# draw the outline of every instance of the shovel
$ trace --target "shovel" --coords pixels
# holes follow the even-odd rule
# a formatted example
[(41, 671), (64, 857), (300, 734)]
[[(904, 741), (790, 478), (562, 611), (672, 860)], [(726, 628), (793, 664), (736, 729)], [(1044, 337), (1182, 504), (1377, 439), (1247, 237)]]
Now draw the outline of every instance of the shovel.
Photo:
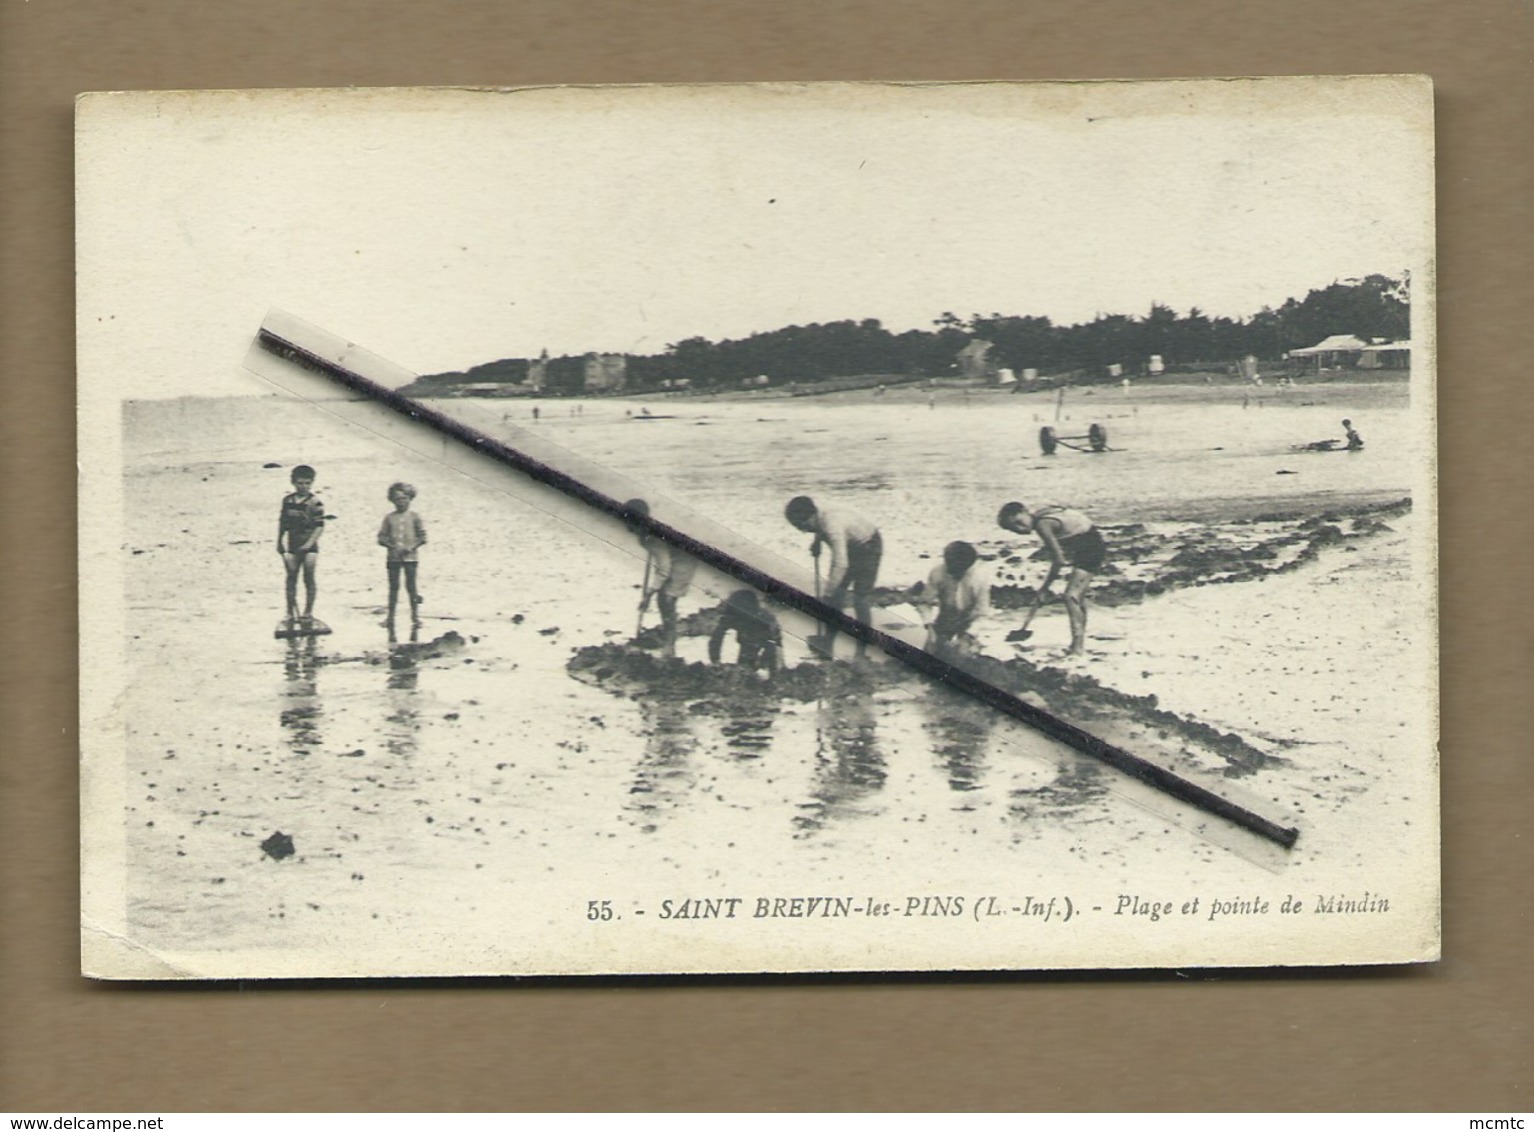
[(649, 603), (650, 589), (651, 561), (647, 553), (642, 588), (642, 597), (636, 622), (635, 639), (642, 633), (644, 616)]
[(1020, 643), (1029, 639), (1034, 634), (1028, 627), (1042, 605), (1044, 598), (1048, 591), (1042, 588), (1036, 595), (1033, 603), (1026, 616), (1022, 626), (1018, 629), (1008, 634), (1006, 639), (1010, 642)]
[[(817, 625), (819, 632), (807, 639), (806, 643), (814, 654), (830, 659), (831, 653), (827, 645), (825, 624), (821, 623)], [(822, 581), (819, 556), (819, 538), (818, 535), (811, 549), (814, 572), (814, 596), (819, 600), (823, 600), (825, 595), (822, 591)]]

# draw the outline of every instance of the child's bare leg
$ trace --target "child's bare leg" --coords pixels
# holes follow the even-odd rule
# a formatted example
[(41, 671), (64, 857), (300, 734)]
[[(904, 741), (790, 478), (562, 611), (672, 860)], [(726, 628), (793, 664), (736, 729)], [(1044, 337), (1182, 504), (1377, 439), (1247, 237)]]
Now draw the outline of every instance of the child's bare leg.
[(296, 556), (290, 553), (285, 552), (282, 556), (285, 569), (285, 592), (287, 616), (290, 621), (298, 616), (297, 595), (297, 586), (299, 571), (299, 564)]
[(400, 562), (389, 561), (386, 565), (388, 584), (388, 595), (386, 624), (392, 627), (394, 623), (399, 590), (400, 572)]
[(303, 615), (306, 619), (312, 618), (315, 601), (317, 594), (316, 571), (316, 556), (310, 553), (303, 555), (302, 565), (305, 593), (305, 606)]
[[(866, 625), (872, 623), (872, 606), (870, 588), (860, 584), (853, 590), (853, 608), (855, 616)], [(867, 641), (860, 637), (857, 642), (855, 653), (856, 657), (864, 657), (867, 652)]]
[(417, 588), (417, 570), (418, 564), (414, 562), (404, 562), (403, 566), (407, 593), (411, 608), (412, 624), (418, 627), (421, 623), (419, 612), (420, 598)]
[(662, 620), (662, 652), (666, 655), (674, 655), (677, 636), (678, 617), (677, 610), (677, 597), (661, 592), (657, 593), (657, 604)]
[(1074, 569), (1071, 575), (1064, 595), (1064, 599), (1070, 623), (1072, 640), (1070, 652), (1076, 655), (1084, 654), (1087, 618), (1086, 599), (1086, 592), (1093, 575), (1084, 570)]
[[(847, 585), (845, 581), (826, 595), (823, 600), (835, 609), (841, 610), (847, 602)], [(824, 656), (828, 659), (834, 656), (834, 641), (839, 631), (834, 625), (826, 624), (824, 633), (821, 640)]]

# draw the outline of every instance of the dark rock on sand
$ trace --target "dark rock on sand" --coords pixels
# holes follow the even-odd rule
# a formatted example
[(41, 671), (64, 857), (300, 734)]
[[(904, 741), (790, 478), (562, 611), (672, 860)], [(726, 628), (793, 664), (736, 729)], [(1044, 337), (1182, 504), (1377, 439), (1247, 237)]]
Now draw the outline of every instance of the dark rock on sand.
[(275, 860), (282, 860), (294, 855), (295, 851), (293, 839), (288, 835), (279, 831), (273, 833), (261, 843), (260, 848), (270, 857)]

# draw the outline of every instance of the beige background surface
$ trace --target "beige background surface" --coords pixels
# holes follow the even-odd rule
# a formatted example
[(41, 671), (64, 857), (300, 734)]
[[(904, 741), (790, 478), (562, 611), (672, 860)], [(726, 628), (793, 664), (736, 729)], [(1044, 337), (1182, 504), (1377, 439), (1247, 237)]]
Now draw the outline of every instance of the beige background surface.
[[(614, 2), (231, 4), (0, 1), (0, 286), (4, 286), (3, 487), (8, 536), (0, 541), (12, 647), (0, 664), (0, 1003), (0, 1110), (74, 1111), (642, 1108), (1379, 1109), (1528, 1110), (1534, 1077), (1530, 802), (1534, 802), (1527, 586), (1531, 323), (1531, 159), (1526, 146), (1534, 83), (1528, 60), (1534, 13), (1516, 0), (1288, 2), (1238, 9), (1222, 2), (924, 3), (627, 4)], [(1444, 963), (1411, 971), (923, 979), (585, 983), (395, 982), (333, 986), (105, 987), (76, 976), (71, 97), (81, 90), (126, 88), (813, 79), (1011, 79), (1424, 71), (1438, 81), (1445, 884)]]

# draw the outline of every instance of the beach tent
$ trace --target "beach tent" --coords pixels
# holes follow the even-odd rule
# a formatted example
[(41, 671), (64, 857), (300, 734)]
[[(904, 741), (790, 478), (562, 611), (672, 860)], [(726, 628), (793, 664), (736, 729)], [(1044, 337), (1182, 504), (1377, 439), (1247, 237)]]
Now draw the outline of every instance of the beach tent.
[(1313, 356), (1331, 353), (1350, 353), (1360, 351), (1370, 346), (1370, 342), (1352, 335), (1330, 335), (1314, 346), (1294, 349), (1289, 351), (1290, 356)]
[(1337, 366), (1346, 361), (1356, 361), (1360, 351), (1369, 346), (1370, 342), (1352, 335), (1330, 335), (1314, 346), (1294, 349), (1288, 352), (1289, 358), (1316, 358), (1318, 370), (1330, 366)]
[(1361, 368), (1408, 369), (1410, 365), (1412, 347), (1410, 341), (1379, 342), (1365, 347), (1360, 351), (1358, 363)]

